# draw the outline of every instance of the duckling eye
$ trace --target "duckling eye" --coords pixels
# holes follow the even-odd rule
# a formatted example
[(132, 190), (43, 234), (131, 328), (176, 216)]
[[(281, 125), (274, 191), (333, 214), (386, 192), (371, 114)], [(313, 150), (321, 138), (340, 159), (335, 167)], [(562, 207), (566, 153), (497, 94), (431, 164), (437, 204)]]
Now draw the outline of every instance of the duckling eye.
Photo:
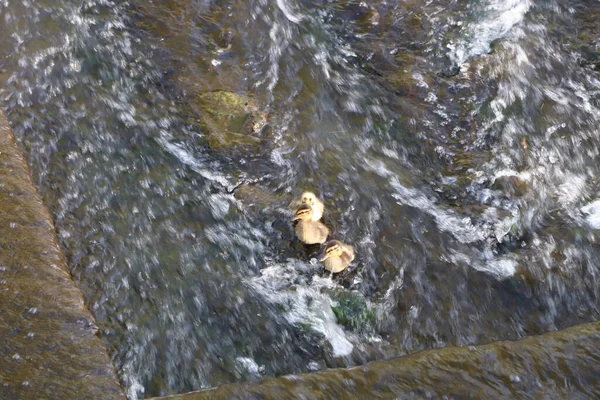
[(304, 197), (303, 200), (304, 203), (309, 203), (307, 204), (313, 205), (313, 203), (312, 199), (308, 197)]

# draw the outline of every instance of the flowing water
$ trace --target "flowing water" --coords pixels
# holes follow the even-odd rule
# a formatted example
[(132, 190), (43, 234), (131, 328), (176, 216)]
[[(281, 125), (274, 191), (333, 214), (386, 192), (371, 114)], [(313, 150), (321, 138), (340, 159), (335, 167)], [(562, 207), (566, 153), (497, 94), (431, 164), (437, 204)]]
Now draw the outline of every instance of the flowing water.
[[(26, 1), (1, 0), (0, 5), (0, 101), (29, 160), (35, 179), (55, 221), (58, 235), (73, 274), (95, 316), (129, 398), (133, 399), (188, 391), (233, 382), (354, 365), (437, 347), (478, 344), (542, 333), (599, 319), (600, 211), (600, 128), (600, 2), (589, 0), (370, 1), (284, 0)], [(306, 248), (294, 238), (288, 205), (304, 190), (315, 190), (323, 199), (333, 236), (356, 247), (357, 259), (348, 271), (331, 278), (315, 259), (315, 248)], [(238, 132), (220, 139), (206, 125), (207, 93), (237, 93), (256, 118), (252, 130), (240, 123)]]

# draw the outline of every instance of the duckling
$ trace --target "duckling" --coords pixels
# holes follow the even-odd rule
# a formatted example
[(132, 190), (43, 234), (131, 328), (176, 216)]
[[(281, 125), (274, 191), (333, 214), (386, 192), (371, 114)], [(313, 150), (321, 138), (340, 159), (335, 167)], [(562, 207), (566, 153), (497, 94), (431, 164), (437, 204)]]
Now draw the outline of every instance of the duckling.
[(295, 216), (292, 221), (298, 221), (295, 227), (295, 232), (299, 240), (306, 244), (321, 244), (325, 242), (329, 233), (329, 229), (323, 223), (314, 220), (314, 209), (308, 204), (302, 204), (298, 209)]
[(333, 273), (337, 273), (345, 270), (354, 259), (355, 255), (353, 247), (349, 245), (346, 245), (337, 240), (332, 240), (327, 242), (324, 251), (319, 259), (323, 264), (325, 268)]
[(318, 221), (322, 218), (324, 211), (324, 204), (314, 193), (310, 192), (304, 192), (300, 198), (300, 200), (296, 200), (292, 203), (295, 209), (303, 204), (307, 204), (312, 207), (313, 211), (312, 221)]

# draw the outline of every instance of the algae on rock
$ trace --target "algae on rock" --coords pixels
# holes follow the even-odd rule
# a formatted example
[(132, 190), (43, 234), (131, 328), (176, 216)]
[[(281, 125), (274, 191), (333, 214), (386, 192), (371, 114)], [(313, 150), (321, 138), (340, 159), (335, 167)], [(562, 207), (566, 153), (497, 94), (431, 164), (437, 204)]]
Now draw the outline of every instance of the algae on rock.
[(191, 105), (199, 119), (200, 127), (206, 132), (210, 146), (214, 149), (229, 149), (244, 146), (256, 146), (260, 144), (262, 139), (259, 133), (266, 124), (266, 114), (260, 111), (256, 103), (250, 96), (226, 91), (214, 91), (200, 94), (194, 98)]
[(370, 307), (366, 299), (358, 292), (333, 291), (331, 294), (332, 298), (335, 300), (332, 306), (332, 310), (337, 319), (338, 323), (346, 327), (356, 331), (368, 331), (372, 329), (376, 321), (375, 313)]

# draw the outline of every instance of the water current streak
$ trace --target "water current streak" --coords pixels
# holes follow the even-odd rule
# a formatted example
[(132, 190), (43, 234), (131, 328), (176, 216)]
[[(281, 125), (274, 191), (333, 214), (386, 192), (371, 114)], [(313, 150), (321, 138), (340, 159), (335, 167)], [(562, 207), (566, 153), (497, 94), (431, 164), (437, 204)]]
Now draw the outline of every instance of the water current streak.
[[(72, 274), (81, 286), (130, 399), (195, 390), (226, 383), (354, 365), (431, 348), (512, 340), (599, 318), (597, 229), (600, 225), (598, 64), (600, 6), (583, 1), (374, 1), (264, 0), (123, 2), (103, 0), (41, 2), (0, 1), (0, 101), (29, 160), (36, 181), (53, 216)], [(316, 191), (326, 202), (325, 220), (336, 238), (355, 246), (358, 258), (347, 272), (331, 278), (316, 261), (314, 252), (295, 241), (288, 213), (292, 199), (306, 189)], [(207, 98), (234, 103), (221, 103), (210, 109)]]

